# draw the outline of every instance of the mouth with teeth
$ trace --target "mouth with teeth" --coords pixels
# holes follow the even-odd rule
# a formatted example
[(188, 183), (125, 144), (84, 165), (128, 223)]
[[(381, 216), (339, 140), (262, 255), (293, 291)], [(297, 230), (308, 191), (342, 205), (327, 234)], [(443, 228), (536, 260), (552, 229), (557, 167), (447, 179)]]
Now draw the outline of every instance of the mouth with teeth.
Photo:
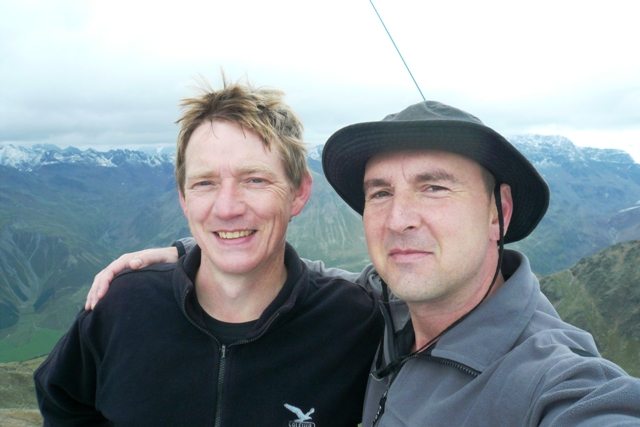
[(222, 231), (216, 232), (214, 233), (223, 239), (236, 239), (249, 236), (250, 235), (256, 232), (254, 231), (256, 230), (241, 230), (243, 231), (238, 231), (228, 232)]

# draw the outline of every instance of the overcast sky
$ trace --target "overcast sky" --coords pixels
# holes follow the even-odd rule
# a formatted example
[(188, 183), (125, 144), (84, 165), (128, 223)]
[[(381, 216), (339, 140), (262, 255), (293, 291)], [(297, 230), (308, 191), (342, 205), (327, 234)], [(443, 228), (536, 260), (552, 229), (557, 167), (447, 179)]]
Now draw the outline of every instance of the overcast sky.
[[(254, 85), (285, 89), (288, 101), (304, 120), (308, 143), (321, 144), (338, 128), (355, 122), (377, 120), (422, 99), (368, 0), (177, 1), (22, 1), (0, 0), (0, 144), (29, 145), (41, 143), (101, 149), (175, 144), (178, 99), (194, 93), (189, 87), (200, 73), (215, 86), (220, 85), (220, 68), (233, 80), (246, 75)], [(635, 1), (481, 1), (373, 0), (427, 99), (434, 99), (467, 110), (504, 135), (536, 133), (565, 135), (578, 145), (625, 149), (640, 163), (640, 34)]]

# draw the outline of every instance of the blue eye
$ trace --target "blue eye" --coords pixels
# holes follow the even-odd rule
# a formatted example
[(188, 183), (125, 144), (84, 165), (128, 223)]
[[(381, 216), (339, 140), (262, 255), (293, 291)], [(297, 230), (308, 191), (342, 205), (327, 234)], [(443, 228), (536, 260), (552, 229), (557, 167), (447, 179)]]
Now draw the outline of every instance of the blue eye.
[(375, 193), (370, 197), (375, 198), (379, 198), (386, 197), (392, 195), (387, 191), (380, 191)]
[(366, 200), (371, 200), (387, 198), (392, 196), (392, 192), (385, 190), (382, 190), (378, 191), (372, 192), (369, 194), (365, 195)]

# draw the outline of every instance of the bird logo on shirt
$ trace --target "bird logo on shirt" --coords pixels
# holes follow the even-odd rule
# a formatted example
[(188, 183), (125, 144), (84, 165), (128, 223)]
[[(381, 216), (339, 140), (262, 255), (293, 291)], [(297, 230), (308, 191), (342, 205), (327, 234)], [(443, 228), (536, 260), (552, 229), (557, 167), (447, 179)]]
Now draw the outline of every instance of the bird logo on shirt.
[(315, 423), (308, 421), (312, 420), (310, 415), (314, 413), (316, 409), (312, 408), (306, 414), (300, 409), (292, 405), (284, 403), (285, 408), (294, 413), (298, 418), (295, 420), (289, 422), (289, 427), (315, 427)]

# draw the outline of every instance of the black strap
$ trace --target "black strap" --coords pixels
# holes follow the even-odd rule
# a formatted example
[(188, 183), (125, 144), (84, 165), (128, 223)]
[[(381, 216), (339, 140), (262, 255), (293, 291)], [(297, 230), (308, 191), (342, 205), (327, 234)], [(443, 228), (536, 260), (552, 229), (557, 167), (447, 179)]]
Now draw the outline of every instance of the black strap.
[(574, 353), (580, 356), (585, 357), (592, 357), (596, 358), (599, 357), (585, 350), (578, 348), (569, 347), (570, 350)]

